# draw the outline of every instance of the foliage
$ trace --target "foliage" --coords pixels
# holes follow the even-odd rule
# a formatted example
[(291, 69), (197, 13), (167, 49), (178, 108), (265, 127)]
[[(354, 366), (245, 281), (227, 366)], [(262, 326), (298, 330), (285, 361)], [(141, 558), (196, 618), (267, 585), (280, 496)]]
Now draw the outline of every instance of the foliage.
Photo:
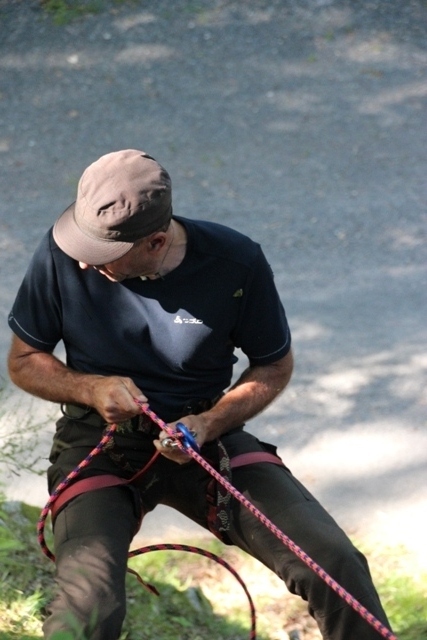
[(48, 411), (46, 415), (40, 420), (34, 419), (34, 399), (29, 396), (25, 396), (25, 403), (22, 402), (22, 395), (13, 394), (2, 378), (0, 379), (0, 466), (7, 470), (12, 474), (17, 474), (21, 471), (29, 471), (40, 474), (44, 471), (41, 464), (42, 457), (36, 453), (43, 448), (40, 446), (46, 424), (54, 420), (53, 409)]
[[(42, 8), (47, 14), (51, 16), (52, 20), (56, 25), (60, 26), (68, 24), (73, 21), (84, 16), (97, 14), (103, 11), (111, 3), (104, 0), (39, 0)], [(135, 4), (138, 0), (112, 0), (113, 4), (118, 5), (129, 3)]]
[(41, 0), (42, 7), (52, 16), (53, 22), (57, 25), (64, 25), (77, 18), (90, 14), (94, 14), (98, 13), (102, 10), (103, 4), (102, 0), (81, 1), (73, 0)]
[[(132, 574), (127, 577), (128, 613), (120, 640), (148, 640), (154, 637), (160, 640), (199, 640), (210, 637), (220, 640), (247, 640), (250, 621), (249, 609), (246, 597), (237, 581), (226, 569), (206, 558), (197, 555), (172, 551), (163, 551), (136, 556), (129, 564), (146, 581), (154, 585), (160, 591), (160, 598), (146, 591)], [(45, 604), (52, 594), (54, 564), (42, 556), (36, 537), (36, 525), (40, 509), (17, 502), (7, 502), (0, 495), (0, 640), (37, 640), (41, 638), (41, 626), (45, 611)], [(201, 546), (222, 557), (236, 570), (245, 582), (254, 600), (257, 611), (258, 640), (285, 637), (284, 630), (292, 637), (292, 629), (300, 629), (300, 638), (320, 638), (301, 601), (286, 593), (279, 579), (255, 561), (233, 547), (224, 547), (218, 540), (202, 540)], [(404, 549), (366, 551), (380, 595), (399, 640), (427, 640), (427, 574), (409, 567), (408, 556)], [(54, 640), (87, 640), (78, 625), (70, 619), (70, 631), (57, 633)], [(51, 535), (47, 527), (46, 536), (48, 547), (52, 547)]]
[(6, 502), (0, 494), (0, 564), (1, 568), (0, 585), (0, 640), (10, 640), (14, 639), (27, 640), (39, 638), (41, 626), (40, 618), (45, 602), (45, 598), (49, 596), (53, 579), (53, 568), (49, 562), (43, 561), (36, 537), (36, 524), (39, 514), (39, 509), (17, 502)]
[(427, 640), (427, 572), (422, 569), (408, 566), (407, 560), (407, 554), (404, 549), (395, 550), (389, 554), (383, 554), (380, 560), (381, 564), (374, 564), (374, 566), (381, 566), (381, 571), (377, 570), (378, 576), (374, 574), (383, 605), (392, 623), (393, 629), (400, 640)]
[[(250, 621), (249, 610), (245, 596), (233, 577), (228, 581), (227, 570), (209, 559), (184, 552), (162, 551), (137, 557), (130, 562), (131, 567), (150, 584), (156, 587), (160, 593), (158, 597), (142, 589), (133, 576), (128, 576), (127, 582), (128, 602), (128, 616), (125, 623), (121, 640), (133, 640), (157, 638), (164, 640), (175, 640), (177, 636), (183, 640), (200, 640), (205, 637), (213, 637), (219, 640), (247, 640)], [(203, 541), (203, 547), (223, 557), (229, 553), (218, 542)], [(225, 606), (218, 592), (216, 597), (214, 591), (223, 587), (227, 590), (228, 602)], [(240, 553), (231, 552), (235, 560), (242, 557)], [(267, 636), (262, 633), (258, 635), (259, 640), (267, 640)]]

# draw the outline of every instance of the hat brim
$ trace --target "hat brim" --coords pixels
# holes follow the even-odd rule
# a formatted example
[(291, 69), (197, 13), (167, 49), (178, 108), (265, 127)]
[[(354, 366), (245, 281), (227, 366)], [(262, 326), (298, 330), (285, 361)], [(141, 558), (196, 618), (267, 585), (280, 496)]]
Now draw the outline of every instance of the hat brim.
[(108, 264), (122, 257), (134, 246), (135, 242), (124, 242), (95, 238), (84, 233), (75, 222), (74, 214), (75, 202), (68, 207), (55, 223), (53, 229), (53, 237), (59, 248), (72, 258), (80, 262), (93, 266)]

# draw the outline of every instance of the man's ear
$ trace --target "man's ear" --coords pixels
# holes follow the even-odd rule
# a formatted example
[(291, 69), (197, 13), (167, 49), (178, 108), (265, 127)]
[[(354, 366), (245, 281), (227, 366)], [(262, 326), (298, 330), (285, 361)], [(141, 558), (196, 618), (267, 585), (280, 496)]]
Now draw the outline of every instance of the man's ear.
[(164, 246), (166, 239), (166, 238), (165, 234), (159, 234), (150, 239), (149, 242), (149, 246), (152, 250), (156, 251), (160, 249)]

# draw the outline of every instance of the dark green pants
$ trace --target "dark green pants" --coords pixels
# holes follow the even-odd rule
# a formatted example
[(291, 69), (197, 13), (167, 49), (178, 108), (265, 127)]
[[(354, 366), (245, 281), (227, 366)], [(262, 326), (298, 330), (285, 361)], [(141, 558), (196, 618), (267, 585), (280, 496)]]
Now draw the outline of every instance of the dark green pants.
[[(68, 629), (67, 616), (71, 613), (81, 624), (90, 640), (118, 640), (126, 610), (125, 579), (128, 549), (141, 516), (159, 504), (170, 505), (202, 526), (207, 527), (206, 488), (210, 478), (195, 461), (181, 467), (161, 456), (143, 477), (138, 488), (118, 487), (101, 489), (76, 497), (59, 513), (54, 526), (58, 592), (49, 609), (50, 615), (44, 625), (45, 638), (50, 638), (55, 631)], [(328, 514), (287, 469), (268, 463), (260, 463), (233, 470), (233, 484), (262, 512), (388, 628), (388, 623), (371, 580), (366, 560)], [(379, 640), (379, 634), (273, 535), (244, 506), (232, 499), (229, 541), (258, 559), (283, 579), (290, 591), (306, 600), (325, 640)], [(74, 447), (62, 441), (55, 446), (49, 475), (51, 488), (85, 456), (89, 449), (85, 446)], [(264, 448), (257, 439), (242, 430), (223, 437), (223, 443), (231, 455)], [(153, 452), (151, 443), (147, 439), (136, 448), (131, 438), (128, 443), (127, 455), (132, 464), (142, 467)], [(118, 472), (108, 455), (103, 454), (93, 461), (92, 472)], [(209, 458), (213, 448), (210, 444), (204, 452)], [(92, 630), (90, 621), (97, 618)]]

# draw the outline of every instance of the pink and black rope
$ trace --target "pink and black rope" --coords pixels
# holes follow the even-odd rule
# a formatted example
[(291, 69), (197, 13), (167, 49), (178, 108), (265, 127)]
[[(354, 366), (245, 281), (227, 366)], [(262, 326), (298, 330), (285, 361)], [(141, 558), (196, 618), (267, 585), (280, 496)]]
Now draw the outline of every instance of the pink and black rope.
[(111, 440), (112, 434), (117, 430), (117, 424), (112, 424), (105, 432), (103, 436), (99, 442), (83, 461), (76, 466), (70, 473), (56, 488), (51, 494), (47, 503), (41, 512), (37, 525), (37, 533), (38, 541), (44, 554), (54, 562), (55, 557), (48, 547), (45, 540), (44, 533), (46, 520), (53, 504), (58, 497), (80, 474), (82, 470), (88, 466), (95, 456), (101, 453), (105, 446)]
[(203, 556), (219, 564), (231, 573), (241, 586), (245, 593), (249, 603), (251, 619), (251, 625), (249, 639), (254, 640), (256, 637), (256, 614), (254, 604), (250, 594), (243, 580), (230, 564), (222, 558), (208, 551), (194, 546), (179, 544), (162, 543), (164, 544), (149, 545), (129, 552), (129, 559), (138, 555), (156, 551), (176, 551), (187, 552)]

